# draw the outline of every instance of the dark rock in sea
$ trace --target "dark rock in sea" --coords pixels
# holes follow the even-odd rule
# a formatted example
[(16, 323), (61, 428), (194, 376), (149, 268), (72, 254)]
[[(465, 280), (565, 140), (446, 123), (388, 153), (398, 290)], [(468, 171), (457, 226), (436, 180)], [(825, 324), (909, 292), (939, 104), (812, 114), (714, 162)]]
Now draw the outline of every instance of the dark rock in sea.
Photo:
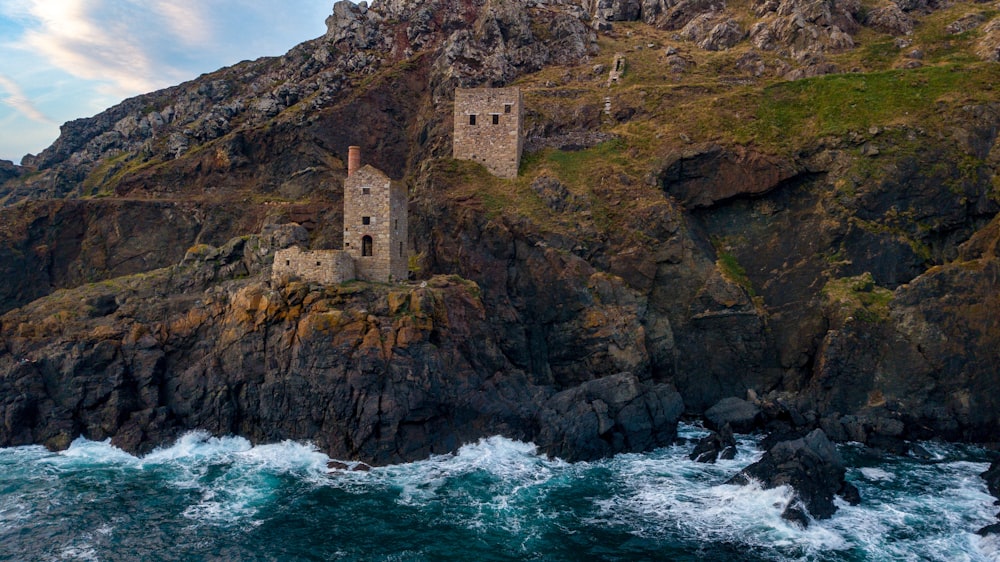
[(767, 434), (757, 446), (762, 450), (769, 450), (778, 444), (785, 441), (790, 441), (804, 437), (809, 433), (809, 430), (801, 429), (803, 430), (787, 429), (788, 430), (774, 431)]
[(733, 459), (737, 452), (736, 443), (731, 426), (727, 423), (722, 426), (718, 432), (714, 432), (699, 441), (695, 448), (689, 456), (691, 460), (704, 463), (714, 463), (717, 459), (728, 460)]
[(810, 521), (809, 514), (804, 505), (799, 501), (794, 501), (782, 512), (782, 518), (791, 522), (796, 523), (803, 528), (809, 527)]
[(923, 460), (930, 460), (934, 458), (934, 455), (924, 447), (918, 443), (909, 443), (909, 454), (916, 458)]
[(741, 432), (748, 432), (759, 427), (762, 417), (760, 408), (745, 400), (734, 397), (728, 397), (721, 400), (706, 411), (704, 415), (706, 424), (710, 429), (717, 430), (726, 425), (731, 426), (732, 431)]
[(980, 475), (986, 481), (988, 489), (992, 495), (1000, 499), (1000, 459), (998, 459), (993, 461), (988, 469)]
[(684, 407), (681, 397), (673, 387), (668, 385), (643, 383), (630, 373), (622, 373), (587, 382), (576, 387), (556, 394), (545, 403), (538, 415), (538, 422), (541, 429), (535, 440), (542, 452), (568, 460), (591, 460), (626, 451), (643, 451), (670, 444), (676, 435), (676, 425)]
[(977, 534), (981, 536), (996, 535), (1000, 535), (1000, 523), (994, 523), (996, 524), (989, 525), (982, 528), (977, 531)]
[(372, 467), (366, 463), (360, 462), (353, 462), (349, 463), (335, 460), (332, 460), (327, 462), (327, 467), (329, 471), (342, 471), (363, 472), (367, 472), (371, 471)]
[[(729, 481), (733, 483), (744, 484), (758, 480), (766, 489), (784, 485), (790, 485), (811, 516), (817, 519), (830, 518), (837, 509), (833, 501), (835, 495), (839, 495), (853, 505), (860, 502), (860, 496), (856, 489), (845, 481), (846, 470), (841, 456), (822, 430), (818, 429), (801, 438), (780, 442), (767, 451), (759, 461), (746, 468)], [(794, 521), (802, 521), (801, 516), (795, 512), (794, 501), (782, 516)]]

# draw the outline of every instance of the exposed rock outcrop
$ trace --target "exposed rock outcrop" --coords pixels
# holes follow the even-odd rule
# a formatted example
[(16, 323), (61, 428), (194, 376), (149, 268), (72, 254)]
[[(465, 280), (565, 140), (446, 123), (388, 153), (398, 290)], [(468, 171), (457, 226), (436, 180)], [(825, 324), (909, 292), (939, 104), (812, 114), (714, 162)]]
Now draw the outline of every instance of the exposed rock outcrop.
[(978, 43), (976, 52), (984, 60), (996, 62), (1000, 62), (1000, 16), (990, 21), (983, 29), (983, 35)]
[[(992, 462), (990, 466), (981, 476), (986, 481), (989, 492), (994, 496), (998, 498), (994, 505), (1000, 505), (1000, 458)], [(984, 536), (991, 535), (1000, 536), (1000, 522), (983, 527), (977, 531), (979, 535)], [(997, 515), (998, 519), (1000, 519), (1000, 514)]]
[(913, 21), (897, 4), (891, 3), (884, 6), (873, 9), (868, 13), (866, 24), (880, 31), (896, 35), (905, 35), (913, 31)]
[(730, 460), (734, 458), (737, 452), (736, 443), (731, 427), (725, 423), (718, 431), (714, 431), (709, 435), (701, 439), (689, 456), (691, 460), (704, 463), (713, 463), (717, 460)]
[(726, 397), (704, 412), (706, 427), (720, 431), (726, 426), (730, 426), (731, 431), (745, 433), (759, 428), (763, 420), (762, 412), (757, 406), (745, 400), (734, 397)]
[(602, 304), (587, 307), (591, 336), (577, 341), (566, 357), (568, 372), (555, 371), (556, 384), (542, 372), (528, 374), (504, 355), (526, 351), (498, 348), (476, 284), (453, 277), (435, 277), (419, 285), (396, 288), (362, 284), (321, 287), (292, 282), (271, 287), (263, 279), (274, 250), (303, 238), (301, 226), (268, 227), (262, 235), (238, 238), (219, 248), (203, 246), (188, 250), (181, 265), (68, 291), (39, 300), (0, 318), (0, 397), (0, 442), (5, 446), (38, 442), (62, 449), (77, 435), (106, 439), (129, 451), (145, 451), (192, 427), (220, 434), (237, 433), (258, 441), (309, 438), (334, 458), (354, 458), (373, 463), (399, 462), (453, 450), (465, 442), (496, 433), (536, 441), (544, 452), (571, 460), (592, 459), (619, 452), (648, 450), (672, 442), (683, 404), (674, 387), (623, 373), (591, 379), (600, 369), (574, 367), (587, 356), (610, 367), (632, 366), (645, 375), (641, 357), (601, 357), (613, 344), (626, 350), (643, 331), (605, 330), (594, 315), (616, 315), (631, 297), (612, 279), (597, 275), (590, 289), (601, 296)]
[(540, 449), (549, 454), (573, 460), (592, 460), (627, 451), (648, 450), (671, 443), (676, 436), (676, 424), (684, 408), (681, 397), (672, 386), (643, 384), (632, 374), (620, 374), (591, 381), (552, 396), (542, 407), (537, 419), (541, 429), (536, 441)]
[(742, 195), (759, 195), (777, 187), (780, 183), (796, 176), (798, 172), (793, 164), (743, 148), (731, 152), (718, 145), (707, 145), (672, 154), (664, 161), (654, 181), (660, 184), (672, 195), (689, 208), (708, 207), (718, 202)]
[[(768, 450), (760, 460), (740, 472), (731, 482), (739, 484), (747, 484), (752, 480), (760, 483), (766, 488), (788, 485), (792, 487), (808, 514), (817, 519), (830, 518), (837, 509), (833, 501), (835, 495), (839, 495), (853, 505), (861, 501), (856, 489), (845, 480), (846, 471), (841, 456), (822, 430), (817, 429), (802, 438), (779, 442)], [(783, 517), (808, 526), (808, 519), (795, 501), (785, 508)]]
[(753, 10), (761, 20), (750, 29), (750, 39), (757, 48), (764, 50), (786, 50), (793, 58), (830, 51), (841, 51), (855, 47), (851, 35), (860, 28), (853, 14), (861, 7), (858, 1), (810, 0), (755, 0)]

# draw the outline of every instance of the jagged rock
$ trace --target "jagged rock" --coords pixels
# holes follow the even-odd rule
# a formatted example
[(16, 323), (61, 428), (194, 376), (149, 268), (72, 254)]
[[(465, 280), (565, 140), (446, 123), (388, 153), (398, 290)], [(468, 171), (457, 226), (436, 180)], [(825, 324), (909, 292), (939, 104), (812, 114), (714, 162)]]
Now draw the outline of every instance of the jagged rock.
[(991, 494), (1000, 500), (1000, 458), (992, 462), (990, 466), (981, 476), (987, 483), (988, 488)]
[(757, 77), (764, 75), (767, 71), (767, 67), (764, 61), (759, 54), (753, 50), (749, 50), (738, 59), (735, 64), (736, 68), (740, 71), (751, 75)]
[(896, 4), (887, 4), (887, 5), (871, 10), (868, 15), (866, 23), (873, 28), (883, 32), (895, 35), (905, 35), (913, 32), (913, 20)]
[(672, 154), (660, 167), (658, 182), (672, 195), (689, 208), (706, 207), (739, 195), (762, 194), (796, 175), (795, 165), (741, 147), (732, 152), (717, 145), (706, 145)]
[(757, 429), (763, 420), (761, 410), (755, 405), (742, 399), (734, 397), (728, 397), (721, 400), (704, 412), (704, 416), (707, 427), (721, 431), (726, 426), (730, 426), (732, 431), (744, 433)]
[(746, 35), (737, 22), (731, 19), (729, 19), (714, 26), (698, 44), (702, 49), (713, 51), (718, 51), (727, 49), (739, 43)]
[(16, 166), (12, 161), (0, 160), (0, 184), (1, 184), (10, 179), (20, 176), (20, 167)]
[(643, 0), (642, 19), (647, 23), (666, 30), (674, 30), (681, 29), (700, 16), (720, 12), (725, 8), (725, 0)]
[(569, 191), (558, 179), (547, 176), (540, 176), (532, 182), (531, 187), (547, 206), (554, 211), (559, 212), (576, 212), (582, 210), (584, 207), (583, 201), (577, 196)]
[(689, 456), (691, 460), (704, 463), (714, 463), (717, 459), (730, 460), (734, 458), (737, 452), (736, 442), (731, 428), (728, 423), (719, 428), (718, 432), (714, 432), (699, 441), (695, 448)]
[(893, 0), (894, 4), (898, 6), (903, 12), (908, 12), (918, 10), (925, 10), (928, 8), (929, 4), (928, 0)]
[(711, 13), (708, 13), (699, 15), (686, 24), (677, 34), (683, 39), (697, 43), (706, 37), (714, 25), (714, 20), (717, 14)]
[(836, 73), (839, 71), (838, 67), (834, 64), (826, 61), (822, 56), (808, 56), (803, 66), (789, 70), (783, 77), (790, 81)]
[(968, 14), (957, 20), (947, 25), (945, 29), (949, 34), (959, 34), (979, 27), (985, 20), (985, 16), (980, 13), (971, 13), (973, 14)]
[(995, 18), (983, 28), (981, 39), (977, 42), (976, 53), (984, 60), (995, 62), (1000, 62), (1000, 18)]
[[(991, 464), (988, 469), (980, 475), (986, 481), (989, 492), (995, 497), (998, 498), (994, 505), (1000, 505), (1000, 459), (996, 459)], [(983, 527), (976, 532), (981, 536), (996, 535), (1000, 535), (1000, 522)], [(996, 518), (1000, 519), (1000, 513), (998, 513)]]
[(536, 442), (542, 452), (568, 460), (591, 460), (628, 450), (643, 451), (668, 444), (676, 437), (676, 424), (683, 410), (682, 398), (673, 387), (662, 384), (652, 385), (640, 382), (633, 374), (623, 373), (588, 382), (555, 395), (545, 403), (538, 415), (539, 424), (542, 428)]
[(750, 29), (750, 39), (757, 48), (764, 50), (789, 50), (792, 56), (796, 57), (828, 51), (840, 51), (854, 47), (852, 35), (859, 27), (853, 15), (860, 7), (857, 1), (844, 2), (828, 0), (755, 0), (754, 11), (763, 18)]
[(665, 62), (668, 67), (670, 72), (674, 74), (680, 74), (686, 71), (695, 64), (693, 60), (685, 57), (677, 52), (669, 55), (665, 58)]
[[(837, 509), (833, 501), (835, 495), (840, 495), (847, 501), (855, 505), (861, 501), (856, 488), (845, 480), (846, 471), (841, 456), (822, 430), (816, 429), (804, 437), (778, 443), (768, 450), (760, 460), (746, 468), (734, 477), (730, 482), (744, 485), (756, 481), (766, 488), (788, 485), (792, 487), (808, 512), (816, 519), (830, 518)], [(787, 507), (783, 517), (806, 525), (809, 520), (802, 516), (794, 502)]]
[(596, 19), (609, 22), (620, 21), (634, 21), (639, 20), (642, 12), (642, 6), (639, 0), (584, 0), (583, 7), (590, 15)]

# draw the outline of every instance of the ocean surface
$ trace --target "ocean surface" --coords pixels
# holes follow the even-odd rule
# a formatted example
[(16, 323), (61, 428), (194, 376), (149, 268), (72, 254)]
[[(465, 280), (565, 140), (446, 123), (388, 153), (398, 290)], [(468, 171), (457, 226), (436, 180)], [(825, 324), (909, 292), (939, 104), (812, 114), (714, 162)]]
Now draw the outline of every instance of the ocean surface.
[[(54, 454), (40, 447), (0, 448), (0, 560), (362, 560), (366, 561), (649, 560), (895, 560), (1000, 561), (1000, 544), (976, 536), (973, 531), (995, 521), (996, 508), (978, 474), (987, 468), (985, 452), (972, 447), (927, 443), (933, 461), (906, 457), (870, 458), (858, 447), (847, 445), (840, 449), (852, 467), (847, 477), (860, 488), (864, 504), (854, 508), (843, 503), (835, 516), (802, 529), (779, 518), (792, 492), (726, 485), (726, 479), (759, 457), (756, 437), (742, 436), (738, 458), (709, 466), (687, 460), (690, 444), (590, 463), (566, 463), (537, 455), (532, 445), (496, 437), (463, 447), (457, 454), (363, 472), (328, 471), (328, 458), (308, 444), (289, 442), (255, 447), (242, 438), (216, 438), (194, 431), (171, 446), (138, 459), (105, 443), (77, 439), (69, 450)], [(698, 427), (681, 425), (681, 435), (692, 440), (706, 433)]]

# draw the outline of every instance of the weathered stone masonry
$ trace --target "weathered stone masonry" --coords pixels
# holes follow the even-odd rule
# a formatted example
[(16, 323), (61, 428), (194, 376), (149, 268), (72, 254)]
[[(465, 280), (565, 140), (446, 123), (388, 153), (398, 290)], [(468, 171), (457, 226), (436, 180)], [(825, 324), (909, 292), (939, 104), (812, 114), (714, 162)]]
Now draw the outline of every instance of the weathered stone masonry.
[(354, 260), (345, 252), (337, 250), (329, 250), (305, 251), (296, 246), (292, 246), (276, 253), (272, 271), (272, 278), (279, 278), (285, 275), (293, 275), (311, 281), (327, 284), (335, 284), (356, 278)]
[(344, 250), (354, 258), (358, 279), (386, 282), (407, 280), (408, 260), (406, 247), (407, 233), (407, 196), (405, 187), (391, 181), (389, 177), (374, 167), (367, 165), (349, 175), (344, 185)]
[(493, 174), (502, 178), (512, 179), (517, 177), (523, 146), (523, 99), (519, 87), (500, 88), (456, 89), (454, 116), (453, 158), (480, 162)]
[(271, 278), (278, 279), (285, 275), (295, 275), (307, 281), (333, 284), (355, 279), (378, 282), (404, 282), (408, 276), (408, 252), (406, 246), (408, 231), (408, 199), (405, 186), (396, 183), (379, 170), (371, 166), (360, 167), (360, 148), (351, 146), (349, 150), (348, 165), (348, 176), (344, 183), (344, 249), (307, 251), (293, 247), (276, 252)]

